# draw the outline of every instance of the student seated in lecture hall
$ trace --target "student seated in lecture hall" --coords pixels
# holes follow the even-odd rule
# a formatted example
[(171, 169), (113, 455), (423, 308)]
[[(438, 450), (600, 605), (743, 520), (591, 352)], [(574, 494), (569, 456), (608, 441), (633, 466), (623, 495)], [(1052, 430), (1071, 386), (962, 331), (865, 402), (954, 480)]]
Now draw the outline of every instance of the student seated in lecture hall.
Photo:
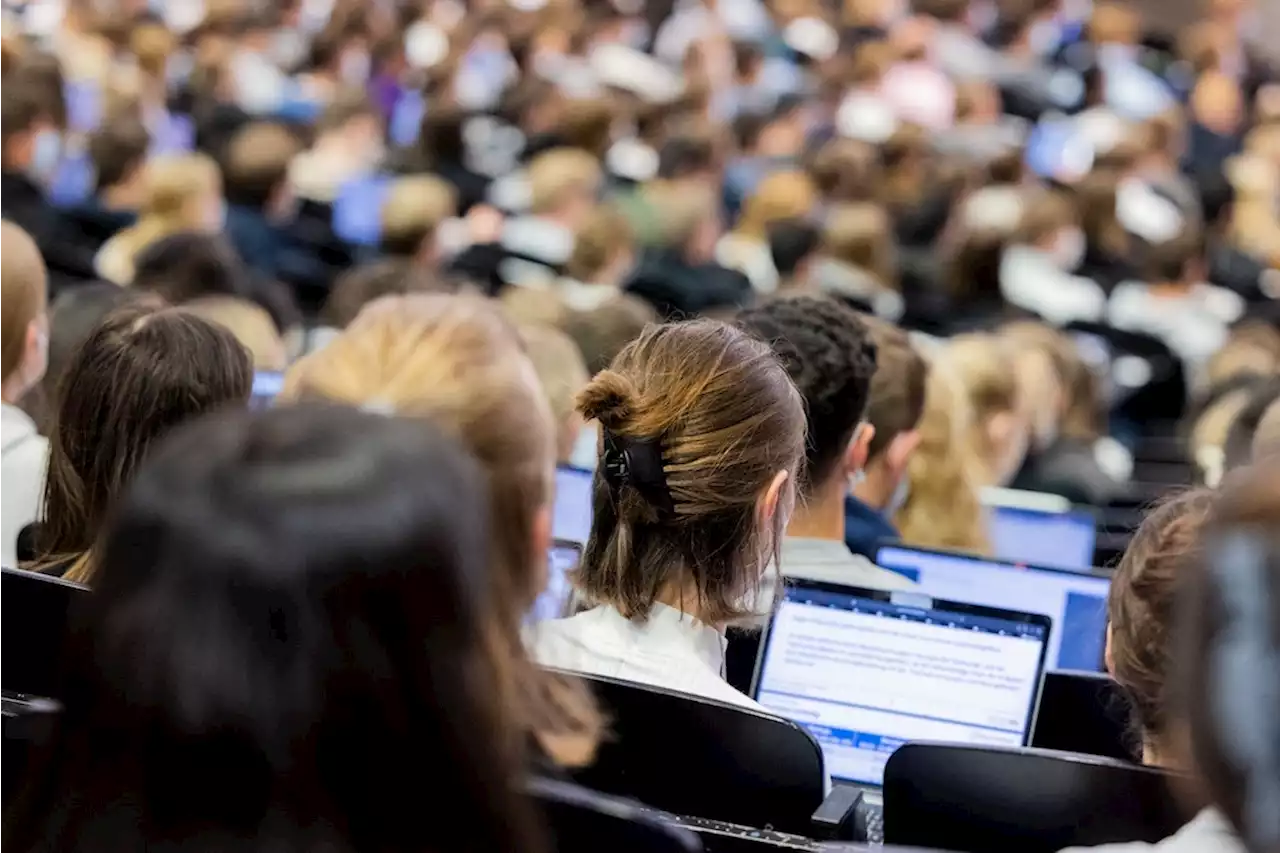
[[(1178, 595), (1189, 583), (1189, 576), (1216, 571), (1208, 551), (1215, 528), (1219, 533), (1232, 516), (1255, 515), (1268, 509), (1255, 481), (1234, 492), (1229, 488), (1222, 494), (1199, 488), (1172, 497), (1148, 513), (1115, 572), (1108, 604), (1106, 668), (1129, 697), (1134, 753), (1146, 764), (1196, 775), (1194, 798), (1205, 799), (1204, 783), (1188, 732), (1194, 723), (1176, 695), (1187, 686), (1178, 682), (1185, 646), (1179, 645), (1180, 615)], [(1223, 813), (1220, 800), (1202, 811), (1176, 834), (1154, 845), (1137, 842), (1092, 848), (1107, 853), (1137, 853), (1146, 849), (1165, 853), (1243, 853), (1244, 848)], [(1272, 484), (1269, 509), (1280, 510), (1280, 494)]]
[[(57, 720), (47, 761), (35, 762), (5, 815), (4, 848), (92, 853), (107, 850), (219, 851), (226, 853), (431, 850), (440, 853), (544, 853), (537, 814), (511, 781), (522, 777), (520, 725), (510, 711), (496, 661), (489, 655), (482, 589), (486, 571), (485, 478), (476, 460), (440, 430), (421, 422), (314, 404), (255, 412), (232, 411), (182, 427), (142, 464), (100, 543), (99, 584), (68, 664), (69, 698)], [(405, 782), (427, 767), (435, 778), (431, 795)]]
[(555, 457), (555, 426), (533, 366), (516, 329), (506, 320), (497, 302), (473, 296), (416, 294), (384, 297), (368, 304), (330, 344), (296, 362), (286, 375), (279, 403), (324, 399), (395, 415), (427, 419), (456, 433), (487, 469), (489, 485), (489, 514), (495, 521), (490, 556), (492, 594), (487, 649), (504, 677), (504, 692), (529, 739), (549, 764), (572, 767), (590, 763), (603, 724), (590, 695), (578, 681), (536, 667), (526, 650), (520, 631), (527, 614), (547, 584), (547, 555), (550, 544)]
[(903, 588), (913, 586), (905, 577), (877, 566), (863, 555), (851, 553), (846, 544), (845, 502), (855, 484), (862, 483), (875, 428), (863, 420), (871, 378), (877, 368), (877, 351), (866, 325), (853, 310), (827, 297), (804, 296), (779, 299), (740, 314), (736, 325), (771, 345), (804, 399), (807, 425), (805, 474), (798, 486), (798, 504), (781, 545), (779, 567), (783, 575), (874, 588)]
[(650, 684), (751, 708), (761, 707), (724, 681), (725, 629), (729, 623), (755, 614), (762, 575), (777, 554), (795, 502), (794, 478), (803, 464), (805, 426), (802, 401), (768, 346), (735, 328), (716, 321), (702, 320), (650, 327), (587, 385), (577, 401), (585, 419), (598, 421), (602, 434), (591, 533), (576, 582), (579, 592), (596, 606), (569, 619), (541, 621), (529, 631), (528, 642), (534, 656), (542, 665)]

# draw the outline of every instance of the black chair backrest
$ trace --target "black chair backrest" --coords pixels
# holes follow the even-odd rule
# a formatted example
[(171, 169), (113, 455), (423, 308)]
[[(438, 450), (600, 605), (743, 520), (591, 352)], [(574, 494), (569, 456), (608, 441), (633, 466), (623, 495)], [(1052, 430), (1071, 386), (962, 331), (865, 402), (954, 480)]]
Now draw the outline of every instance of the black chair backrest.
[(1173, 834), (1186, 821), (1168, 786), (1170, 774), (1155, 769), (1098, 757), (1029, 749), (922, 743), (901, 746), (887, 761), (884, 790), (885, 843), (985, 853), (995, 850), (1016, 850), (1020, 853), (1053, 853), (1067, 847), (1134, 841), (1154, 842)]
[(687, 829), (673, 825), (630, 802), (596, 792), (568, 782), (538, 777), (528, 781), (527, 789), (540, 807), (553, 843), (551, 847), (559, 853), (689, 853), (699, 853), (704, 849), (696, 834)]
[(574, 775), (577, 781), (594, 789), (637, 799), (649, 806), (676, 813), (807, 835), (811, 816), (823, 801), (825, 777), (821, 750), (811, 735), (793, 722), (762, 712), (646, 685), (600, 677), (586, 677), (610, 722), (611, 736), (601, 747), (593, 765)]
[[(1113, 417), (1145, 426), (1150, 433), (1170, 421), (1177, 421), (1185, 411), (1188, 389), (1185, 369), (1181, 361), (1162, 340), (1143, 332), (1122, 330), (1099, 323), (1076, 321), (1066, 325), (1066, 331), (1091, 336), (1104, 341), (1109, 351), (1108, 371), (1111, 377), (1111, 405)], [(1143, 364), (1135, 371), (1126, 369), (1135, 359)]]
[(1128, 761), (1135, 759), (1129, 735), (1130, 704), (1124, 693), (1111, 678), (1101, 673), (1073, 671), (1050, 671), (1045, 674), (1032, 733), (1031, 747), (1092, 755)]
[(0, 597), (3, 618), (0, 639), (3, 643), (1, 687), (8, 692), (56, 698), (62, 648), (67, 635), (71, 611), (87, 596), (87, 587), (44, 575), (15, 569), (3, 568), (0, 584)]
[(56, 702), (46, 699), (20, 699), (5, 695), (0, 702), (0, 722), (3, 728), (2, 776), (0, 780), (3, 807), (6, 811), (23, 786), (33, 755), (46, 748), (52, 737), (60, 707)]

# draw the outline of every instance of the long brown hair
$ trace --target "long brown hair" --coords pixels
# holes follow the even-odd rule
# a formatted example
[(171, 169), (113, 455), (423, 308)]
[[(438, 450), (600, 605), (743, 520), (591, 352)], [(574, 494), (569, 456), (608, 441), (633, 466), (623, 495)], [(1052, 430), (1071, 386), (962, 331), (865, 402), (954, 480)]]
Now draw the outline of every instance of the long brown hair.
[(585, 764), (593, 753), (602, 725), (590, 696), (580, 684), (538, 669), (525, 652), (520, 632), (523, 619), (545, 583), (546, 554), (534, 552), (535, 523), (552, 498), (554, 458), (553, 431), (549, 410), (519, 336), (494, 303), (468, 296), (412, 295), (385, 297), (370, 304), (331, 344), (296, 363), (286, 375), (281, 400), (326, 399), (427, 418), (463, 441), (482, 464), (487, 474), (494, 542), (492, 611), (487, 634), (490, 653), (503, 674), (506, 710), (559, 764)]
[(1155, 746), (1167, 733), (1168, 724), (1166, 687), (1171, 663), (1169, 637), (1174, 617), (1174, 601), (1183, 562), (1198, 552), (1201, 531), (1213, 506), (1215, 495), (1210, 489), (1196, 489), (1182, 492), (1149, 511), (1125, 552), (1113, 577), (1108, 604), (1110, 667), (1113, 676), (1128, 696), (1132, 710), (1132, 727), (1135, 740)]
[[(767, 558), (767, 541), (757, 519), (757, 500), (779, 471), (789, 471), (788, 493), (792, 493), (805, 455), (805, 415), (800, 395), (768, 345), (719, 321), (701, 320), (650, 327), (618, 355), (610, 368), (598, 374), (578, 397), (579, 412), (625, 442), (648, 442), (659, 456), (670, 504), (665, 510), (632, 485), (613, 486), (598, 472), (595, 480), (592, 529), (576, 584), (591, 602), (610, 604), (626, 617), (643, 621), (663, 593), (691, 591), (697, 597), (697, 616), (709, 624), (722, 624), (749, 614), (742, 607), (758, 586)], [(783, 531), (772, 531), (775, 549)], [(775, 513), (775, 528), (787, 513)]]
[(90, 552), (109, 512), (154, 444), (174, 427), (221, 406), (248, 402), (253, 378), (251, 356), (227, 329), (149, 298), (111, 313), (88, 337), (60, 380), (55, 428), (51, 437), (44, 501), (37, 541), (36, 569), (71, 563), (64, 577), (79, 582), (91, 582), (95, 568)]

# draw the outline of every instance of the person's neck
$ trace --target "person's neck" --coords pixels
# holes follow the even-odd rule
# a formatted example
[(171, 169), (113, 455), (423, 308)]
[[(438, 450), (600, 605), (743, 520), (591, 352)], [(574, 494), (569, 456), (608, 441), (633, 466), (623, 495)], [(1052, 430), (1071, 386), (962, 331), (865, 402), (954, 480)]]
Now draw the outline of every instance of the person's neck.
[(843, 542), (845, 537), (845, 525), (844, 502), (845, 491), (842, 475), (837, 475), (829, 485), (805, 500), (798, 503), (786, 532), (789, 537), (828, 540)]
[(17, 405), (18, 401), (26, 391), (16, 380), (16, 374), (21, 371), (15, 371), (15, 378), (0, 384), (0, 402), (6, 405)]
[(703, 617), (696, 589), (684, 587), (676, 583), (670, 583), (659, 594), (656, 599), (657, 603), (665, 605), (688, 615), (705, 625), (712, 627), (719, 631), (723, 632), (725, 626), (712, 624)]
[(101, 192), (102, 205), (105, 209), (113, 211), (130, 211), (137, 210), (142, 200), (142, 194), (140, 188), (125, 184), (108, 187)]
[(854, 486), (852, 490), (852, 496), (867, 506), (882, 513), (887, 506), (894, 488), (886, 482), (885, 472), (880, 467), (868, 467), (863, 470), (865, 475), (862, 481)]

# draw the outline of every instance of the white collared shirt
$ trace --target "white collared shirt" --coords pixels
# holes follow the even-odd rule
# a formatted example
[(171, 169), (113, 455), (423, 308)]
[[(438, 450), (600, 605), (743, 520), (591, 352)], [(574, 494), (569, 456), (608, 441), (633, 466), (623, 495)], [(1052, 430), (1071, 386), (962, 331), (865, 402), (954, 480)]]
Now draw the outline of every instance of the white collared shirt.
[(566, 619), (542, 621), (527, 629), (526, 642), (535, 661), (544, 666), (647, 684), (757, 710), (764, 710), (759, 704), (730, 686), (724, 679), (725, 638), (720, 631), (675, 608), (655, 603), (646, 621), (627, 620), (612, 606), (600, 606)]
[(784, 576), (864, 588), (890, 590), (915, 588), (916, 584), (901, 574), (879, 567), (865, 557), (852, 553), (843, 541), (788, 536), (783, 538), (781, 545), (780, 562)]
[(0, 412), (0, 440), (3, 446), (3, 455), (0, 464), (0, 482), (3, 486), (0, 519), (0, 564), (8, 568), (17, 568), (16, 543), (19, 532), (39, 516), (49, 449), (48, 441), (37, 432), (36, 425), (20, 408), (6, 403)]

